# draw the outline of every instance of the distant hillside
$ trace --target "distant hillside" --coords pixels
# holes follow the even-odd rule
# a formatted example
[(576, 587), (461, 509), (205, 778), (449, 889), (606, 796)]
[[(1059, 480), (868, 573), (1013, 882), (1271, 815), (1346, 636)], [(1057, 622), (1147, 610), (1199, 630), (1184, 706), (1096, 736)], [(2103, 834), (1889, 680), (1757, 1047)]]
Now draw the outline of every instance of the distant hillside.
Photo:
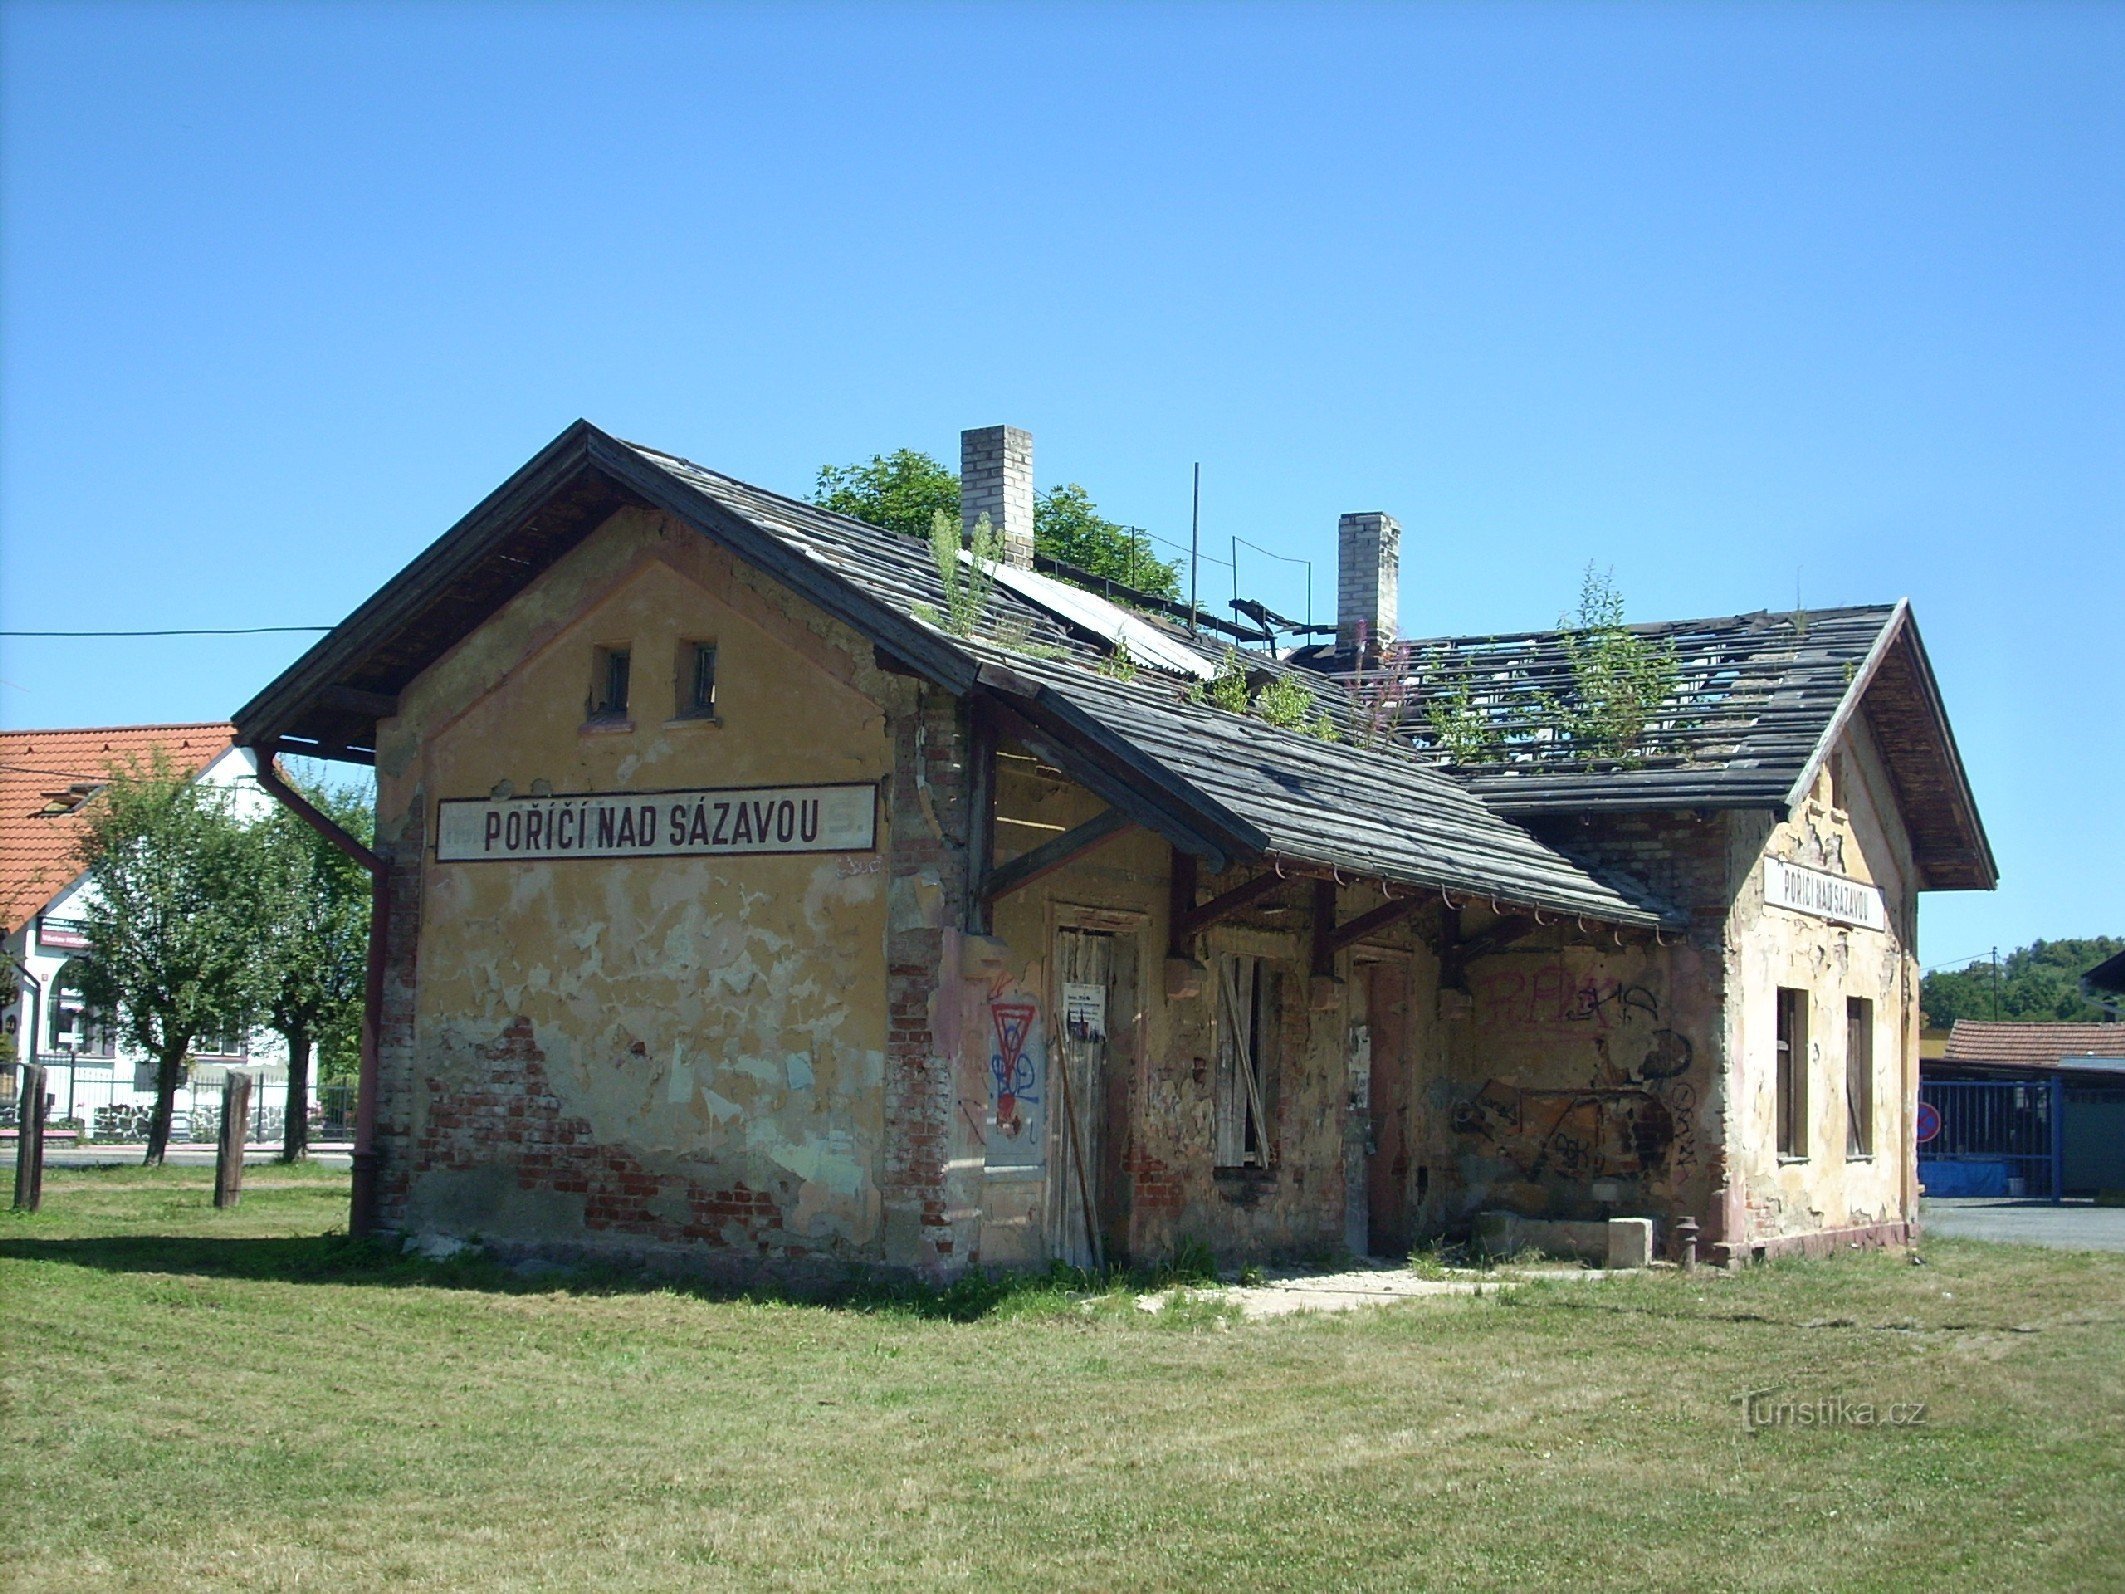
[(1927, 1025), (1947, 1028), (1959, 1019), (1992, 1019), (2040, 1021), (2103, 1021), (2114, 1016), (2081, 993), (2079, 975), (2125, 948), (2125, 937), (2039, 940), (2001, 957), (1996, 976), (1990, 960), (1961, 969), (1935, 972), (1922, 977), (1921, 999)]

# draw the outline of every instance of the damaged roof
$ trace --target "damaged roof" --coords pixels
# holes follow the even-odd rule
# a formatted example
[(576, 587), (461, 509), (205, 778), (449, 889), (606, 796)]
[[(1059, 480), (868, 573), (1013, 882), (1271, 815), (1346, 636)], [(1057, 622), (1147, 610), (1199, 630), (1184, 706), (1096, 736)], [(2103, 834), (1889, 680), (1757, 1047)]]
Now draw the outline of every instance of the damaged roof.
[(1991, 889), (1997, 869), (1909, 603), (1874, 605), (1631, 625), (1647, 656), (1672, 661), (1671, 687), (1620, 758), (1592, 748), (1578, 730), (1584, 705), (1573, 654), (1583, 634), (1562, 630), (1425, 639), (1398, 644), (1387, 668), (1360, 675), (1365, 691), (1394, 695), (1403, 732), (1504, 814), (1527, 817), (1607, 811), (1691, 808), (1791, 808), (1807, 795), (1838, 737), (1856, 716), (1868, 726), (1888, 765), (1924, 887), (1931, 889)]
[(991, 595), (982, 642), (959, 640), (920, 617), (944, 606), (928, 544), (736, 480), (577, 422), (235, 715), (241, 742), (323, 757), (373, 758), (375, 726), (414, 678), (622, 506), (645, 504), (682, 520), (871, 638), (884, 656), (956, 693), (990, 701), (1011, 721), (1060, 749), (1072, 777), (1216, 869), (1252, 856), (1495, 899), (1501, 903), (1647, 928), (1680, 922), (1666, 905), (1605, 883), (1496, 813), (1402, 745), (1329, 743), (1185, 700), (1180, 677), (1141, 667), (1130, 681), (1100, 673), (1109, 642), (1002, 582)]

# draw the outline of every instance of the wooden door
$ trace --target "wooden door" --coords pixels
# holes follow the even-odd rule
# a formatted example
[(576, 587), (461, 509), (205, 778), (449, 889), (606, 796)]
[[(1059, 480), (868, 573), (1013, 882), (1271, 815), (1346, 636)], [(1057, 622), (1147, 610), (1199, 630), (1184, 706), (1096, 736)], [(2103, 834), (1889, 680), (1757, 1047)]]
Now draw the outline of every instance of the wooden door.
[(1056, 931), (1055, 1050), (1054, 1120), (1057, 1127), (1050, 1158), (1051, 1254), (1079, 1267), (1122, 1260), (1127, 1244), (1125, 1161), (1134, 991), (1133, 939), (1106, 931), (1066, 928)]
[(1409, 1176), (1414, 1104), (1413, 1065), (1408, 1046), (1408, 965), (1397, 958), (1358, 965), (1364, 988), (1366, 1022), (1370, 1039), (1369, 1117), (1366, 1165), (1368, 1249), (1373, 1256), (1405, 1258), (1413, 1244), (1414, 1228)]

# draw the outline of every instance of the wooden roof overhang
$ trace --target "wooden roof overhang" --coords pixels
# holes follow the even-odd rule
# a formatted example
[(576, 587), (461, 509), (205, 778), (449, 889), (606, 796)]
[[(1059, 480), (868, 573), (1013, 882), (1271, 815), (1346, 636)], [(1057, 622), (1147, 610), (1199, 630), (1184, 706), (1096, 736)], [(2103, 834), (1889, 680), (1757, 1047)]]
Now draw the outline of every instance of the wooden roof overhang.
[(632, 504), (673, 514), (870, 636), (911, 669), (958, 692), (972, 686), (975, 667), (925, 627), (871, 599), (655, 465), (640, 452), (579, 419), (235, 714), (239, 743), (332, 759), (373, 762), (376, 722), (396, 712), (396, 698), (418, 675), (524, 589), (613, 513)]

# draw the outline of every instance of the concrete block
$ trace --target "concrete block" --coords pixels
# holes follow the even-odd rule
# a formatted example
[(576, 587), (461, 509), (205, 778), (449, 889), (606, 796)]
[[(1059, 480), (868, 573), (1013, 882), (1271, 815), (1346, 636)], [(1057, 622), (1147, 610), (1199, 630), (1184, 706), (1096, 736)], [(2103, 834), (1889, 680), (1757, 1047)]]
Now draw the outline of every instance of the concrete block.
[(1614, 1269), (1633, 1269), (1649, 1267), (1653, 1258), (1653, 1219), (1620, 1217), (1609, 1219), (1607, 1223), (1607, 1267)]

